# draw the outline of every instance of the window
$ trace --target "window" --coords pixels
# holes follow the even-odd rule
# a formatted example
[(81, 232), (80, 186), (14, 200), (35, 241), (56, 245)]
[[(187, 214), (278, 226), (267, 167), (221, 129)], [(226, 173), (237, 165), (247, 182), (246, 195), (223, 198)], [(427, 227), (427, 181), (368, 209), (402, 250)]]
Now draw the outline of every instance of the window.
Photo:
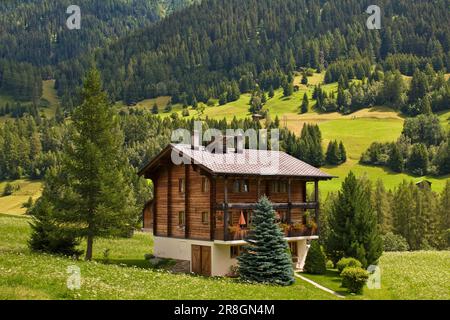
[(185, 191), (185, 180), (184, 178), (180, 178), (179, 181), (179, 191), (180, 193), (184, 193)]
[(202, 224), (209, 224), (209, 212), (202, 212)]
[(206, 177), (202, 177), (202, 184), (201, 189), (202, 187), (202, 192), (208, 192), (209, 190), (209, 181)]
[(230, 246), (230, 258), (234, 258), (238, 257), (241, 253), (243, 249), (242, 250), (242, 246)]
[(279, 192), (282, 193), (286, 193), (288, 190), (288, 183), (285, 181), (280, 181), (279, 184)]
[(271, 186), (271, 192), (276, 193), (278, 192), (278, 181), (272, 181)]
[(240, 182), (239, 180), (235, 180), (233, 183), (233, 192), (238, 193), (240, 190)]
[(286, 193), (288, 189), (288, 185), (287, 181), (272, 181), (271, 187), (271, 191), (274, 193)]
[(184, 211), (180, 211), (178, 215), (178, 223), (179, 227), (184, 227), (185, 225), (185, 213)]
[(233, 191), (234, 193), (245, 192), (249, 192), (249, 187), (250, 185), (249, 180), (245, 179), (246, 180), (234, 180), (233, 185)]
[(241, 192), (249, 192), (249, 180), (242, 180), (241, 183)]

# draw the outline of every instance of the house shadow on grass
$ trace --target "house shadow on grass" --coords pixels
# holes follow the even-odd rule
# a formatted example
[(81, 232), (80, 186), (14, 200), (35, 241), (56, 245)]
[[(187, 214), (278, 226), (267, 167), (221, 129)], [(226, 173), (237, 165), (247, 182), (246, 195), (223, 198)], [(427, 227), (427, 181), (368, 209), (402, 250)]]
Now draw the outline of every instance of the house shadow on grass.
[(149, 260), (141, 259), (107, 259), (109, 260), (103, 259), (97, 259), (96, 261), (100, 263), (112, 265), (117, 265), (123, 267), (127, 267), (145, 269), (170, 269), (175, 263), (175, 261), (171, 259), (160, 259), (158, 263), (152, 264)]

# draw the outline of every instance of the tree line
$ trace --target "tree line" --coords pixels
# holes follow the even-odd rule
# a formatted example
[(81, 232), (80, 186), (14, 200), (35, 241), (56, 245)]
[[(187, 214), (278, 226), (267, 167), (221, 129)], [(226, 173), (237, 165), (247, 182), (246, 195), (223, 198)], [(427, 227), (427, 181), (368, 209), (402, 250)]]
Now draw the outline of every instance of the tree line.
[[(335, 262), (343, 256), (348, 256), (356, 258), (362, 262), (373, 263), (382, 251), (431, 250), (446, 250), (450, 245), (450, 216), (448, 208), (450, 208), (450, 180), (447, 181), (444, 188), (440, 194), (433, 192), (431, 188), (418, 186), (411, 181), (405, 180), (392, 190), (387, 190), (380, 179), (374, 184), (364, 176), (356, 178), (351, 172), (343, 183), (341, 190), (337, 193), (330, 193), (322, 205), (321, 218), (321, 234), (320, 241)], [(358, 212), (359, 216), (349, 216)], [(371, 229), (366, 227), (372, 225)]]
[[(427, 63), (423, 70), (416, 68), (409, 84), (402, 73), (397, 69), (393, 71), (383, 69), (382, 65), (376, 65), (375, 70), (359, 77), (350, 72), (352, 65), (346, 66), (344, 62), (339, 68), (333, 71), (333, 77), (338, 77), (338, 85), (337, 92), (326, 93), (320, 85), (314, 87), (313, 97), (316, 101), (314, 108), (319, 112), (340, 112), (344, 114), (348, 114), (364, 108), (380, 105), (386, 105), (409, 116), (416, 116), (420, 114), (429, 114), (448, 109), (450, 104), (450, 79), (446, 80), (443, 72), (436, 72), (431, 64)], [(331, 65), (328, 70), (333, 70)]]
[(389, 167), (393, 172), (407, 172), (418, 176), (422, 176), (427, 174), (436, 175), (445, 175), (450, 173), (450, 134), (446, 133), (436, 115), (421, 115), (415, 118), (406, 118), (402, 133), (396, 142), (390, 143), (383, 143), (375, 142), (361, 155), (360, 163)]

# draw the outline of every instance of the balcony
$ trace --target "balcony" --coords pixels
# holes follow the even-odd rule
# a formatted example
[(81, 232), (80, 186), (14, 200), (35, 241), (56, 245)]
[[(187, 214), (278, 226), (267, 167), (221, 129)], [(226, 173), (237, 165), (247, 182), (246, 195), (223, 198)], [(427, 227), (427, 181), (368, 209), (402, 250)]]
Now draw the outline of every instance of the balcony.
[[(296, 237), (318, 236), (318, 225), (316, 220), (317, 212), (310, 212), (309, 210), (317, 211), (318, 205), (314, 201), (307, 203), (299, 203), (295, 204), (275, 203), (273, 206), (277, 213), (277, 222), (285, 237), (289, 238)], [(229, 203), (227, 210), (226, 219), (221, 214), (216, 216), (216, 220), (214, 236), (214, 240), (225, 241), (234, 241), (245, 240), (248, 236), (251, 229), (251, 212), (255, 205), (250, 203), (243, 204)], [(293, 208), (302, 208), (302, 213), (300, 217), (297, 213), (296, 220), (291, 219), (289, 212)], [(225, 206), (218, 208), (223, 209)]]

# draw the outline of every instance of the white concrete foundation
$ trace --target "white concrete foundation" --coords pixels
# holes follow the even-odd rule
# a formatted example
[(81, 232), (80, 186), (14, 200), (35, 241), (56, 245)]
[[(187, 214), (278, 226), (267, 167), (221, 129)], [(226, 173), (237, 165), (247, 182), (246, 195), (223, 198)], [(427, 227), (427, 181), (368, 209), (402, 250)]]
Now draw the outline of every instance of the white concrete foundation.
[[(233, 241), (229, 243), (221, 241), (208, 241), (160, 237), (154, 236), (154, 255), (161, 258), (167, 258), (190, 261), (190, 269), (192, 272), (191, 249), (191, 245), (211, 246), (211, 272), (212, 276), (226, 276), (230, 271), (231, 266), (237, 265), (237, 259), (230, 256), (230, 245), (241, 245), (245, 244), (245, 241)], [(288, 242), (296, 242), (298, 255), (294, 264), (294, 269), (302, 270), (305, 262), (307, 251), (308, 253), (307, 236), (302, 239), (297, 239)]]

